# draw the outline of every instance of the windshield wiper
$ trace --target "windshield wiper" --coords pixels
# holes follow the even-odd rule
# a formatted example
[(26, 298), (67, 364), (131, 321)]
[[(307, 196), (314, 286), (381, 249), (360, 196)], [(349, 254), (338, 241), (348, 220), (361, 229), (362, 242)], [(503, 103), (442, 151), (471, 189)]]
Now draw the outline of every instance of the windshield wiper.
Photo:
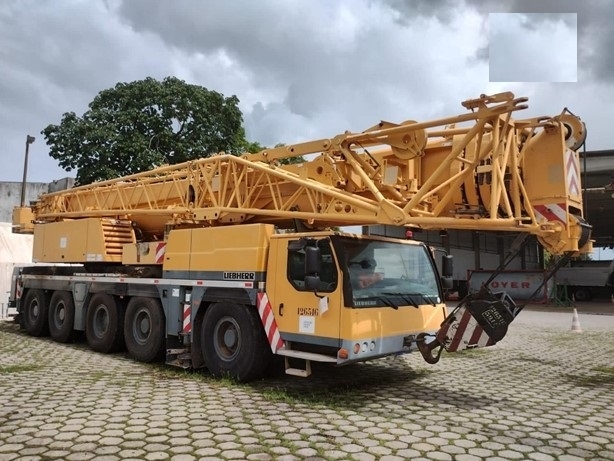
[(421, 295), (417, 293), (416, 294), (412, 294), (400, 292), (382, 292), (383, 295), (394, 296), (400, 297), (404, 302), (416, 308), (420, 308), (415, 298), (413, 297), (416, 295)]
[(390, 307), (396, 310), (398, 310), (399, 306), (394, 303), (389, 299), (385, 297), (381, 296), (376, 296), (376, 300), (377, 299), (383, 302), (385, 305)]
[(436, 306), (437, 303), (435, 301), (436, 297), (434, 296), (432, 296), (422, 295), (424, 300), (430, 303), (432, 306)]

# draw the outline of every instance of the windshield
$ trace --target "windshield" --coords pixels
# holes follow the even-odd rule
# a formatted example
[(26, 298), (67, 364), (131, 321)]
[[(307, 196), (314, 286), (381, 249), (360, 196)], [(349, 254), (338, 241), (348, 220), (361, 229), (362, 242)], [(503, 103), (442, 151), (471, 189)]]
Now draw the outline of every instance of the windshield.
[(346, 299), (346, 305), (353, 307), (390, 307), (396, 309), (400, 306), (417, 306), (425, 304), (435, 304), (441, 302), (441, 295), (438, 282), (438, 276), (432, 260), (425, 246), (390, 242), (376, 241), (338, 237), (333, 239), (333, 244), (344, 272), (344, 295)]

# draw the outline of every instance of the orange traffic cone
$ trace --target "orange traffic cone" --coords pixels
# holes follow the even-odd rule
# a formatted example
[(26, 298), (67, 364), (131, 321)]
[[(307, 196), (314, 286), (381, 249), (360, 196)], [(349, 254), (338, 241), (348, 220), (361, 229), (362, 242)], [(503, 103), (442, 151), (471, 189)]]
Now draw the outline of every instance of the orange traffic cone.
[(571, 330), (572, 332), (576, 332), (578, 333), (582, 332), (582, 330), (580, 326), (578, 314), (576, 308), (574, 308), (573, 311), (572, 323)]

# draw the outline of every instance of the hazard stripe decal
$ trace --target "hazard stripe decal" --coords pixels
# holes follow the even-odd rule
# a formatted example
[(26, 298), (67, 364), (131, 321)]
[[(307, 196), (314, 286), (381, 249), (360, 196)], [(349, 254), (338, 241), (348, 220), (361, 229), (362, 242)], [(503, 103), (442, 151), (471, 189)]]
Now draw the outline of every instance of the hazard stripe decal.
[(184, 334), (188, 334), (190, 333), (192, 329), (191, 316), (191, 305), (188, 301), (184, 305), (183, 315), (182, 332)]
[(567, 224), (567, 213), (565, 210), (565, 203), (559, 204), (535, 205), (534, 208), (538, 222), (560, 222), (566, 226)]
[(446, 325), (444, 325), (437, 335), (437, 340), (444, 345), (448, 352), (454, 352), (466, 349), (469, 347), (486, 347), (494, 344), (494, 343), (479, 324), (477, 321), (465, 307), (461, 307), (455, 314), (455, 319)]
[(580, 182), (579, 177), (578, 164), (576, 160), (574, 151), (568, 149), (566, 152), (566, 163), (567, 175), (566, 175), (568, 190), (569, 195), (580, 195), (580, 190), (579, 186)]
[(265, 332), (273, 353), (276, 353), (279, 349), (283, 347), (283, 342), (281, 338), (267, 294), (262, 292), (257, 294), (257, 302), (258, 312), (265, 330)]
[(166, 247), (166, 243), (158, 243), (156, 247), (156, 263), (162, 264), (164, 260), (164, 258)]

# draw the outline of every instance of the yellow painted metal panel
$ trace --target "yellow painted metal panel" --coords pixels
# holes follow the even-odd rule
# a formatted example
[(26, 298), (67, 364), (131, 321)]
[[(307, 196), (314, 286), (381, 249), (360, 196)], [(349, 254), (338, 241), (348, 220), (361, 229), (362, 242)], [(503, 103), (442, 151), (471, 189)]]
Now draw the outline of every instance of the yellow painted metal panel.
[(403, 307), (396, 309), (383, 307), (373, 308), (366, 308), (344, 309), (341, 318), (341, 335), (343, 339), (352, 340), (380, 338), (398, 335), (405, 335), (438, 330), (446, 314), (445, 305), (440, 304), (436, 306), (424, 305), (418, 309), (413, 307)]
[[(86, 219), (42, 224), (35, 224), (35, 240), (37, 244), (34, 249), (33, 260), (37, 262), (58, 262), (74, 263), (90, 261), (104, 261), (104, 242), (100, 226), (93, 225), (92, 221), (100, 221), (97, 219)], [(42, 239), (43, 244), (39, 243)]]
[(270, 236), (274, 233), (274, 225), (256, 224), (247, 225), (174, 230), (170, 232), (167, 244), (164, 270), (216, 271), (220, 272), (237, 271), (246, 271), (261, 272), (266, 269)]
[(320, 308), (320, 298), (310, 291), (298, 291), (290, 282), (287, 277), (288, 241), (297, 239), (296, 235), (289, 236), (277, 235), (271, 241), (271, 249), (269, 261), (267, 279), (267, 291), (277, 325), (282, 333), (291, 333), (330, 338), (339, 338), (339, 324), (342, 307), (342, 283), (341, 274), (338, 274), (338, 285), (333, 293), (319, 293), (327, 298), (327, 309)]

